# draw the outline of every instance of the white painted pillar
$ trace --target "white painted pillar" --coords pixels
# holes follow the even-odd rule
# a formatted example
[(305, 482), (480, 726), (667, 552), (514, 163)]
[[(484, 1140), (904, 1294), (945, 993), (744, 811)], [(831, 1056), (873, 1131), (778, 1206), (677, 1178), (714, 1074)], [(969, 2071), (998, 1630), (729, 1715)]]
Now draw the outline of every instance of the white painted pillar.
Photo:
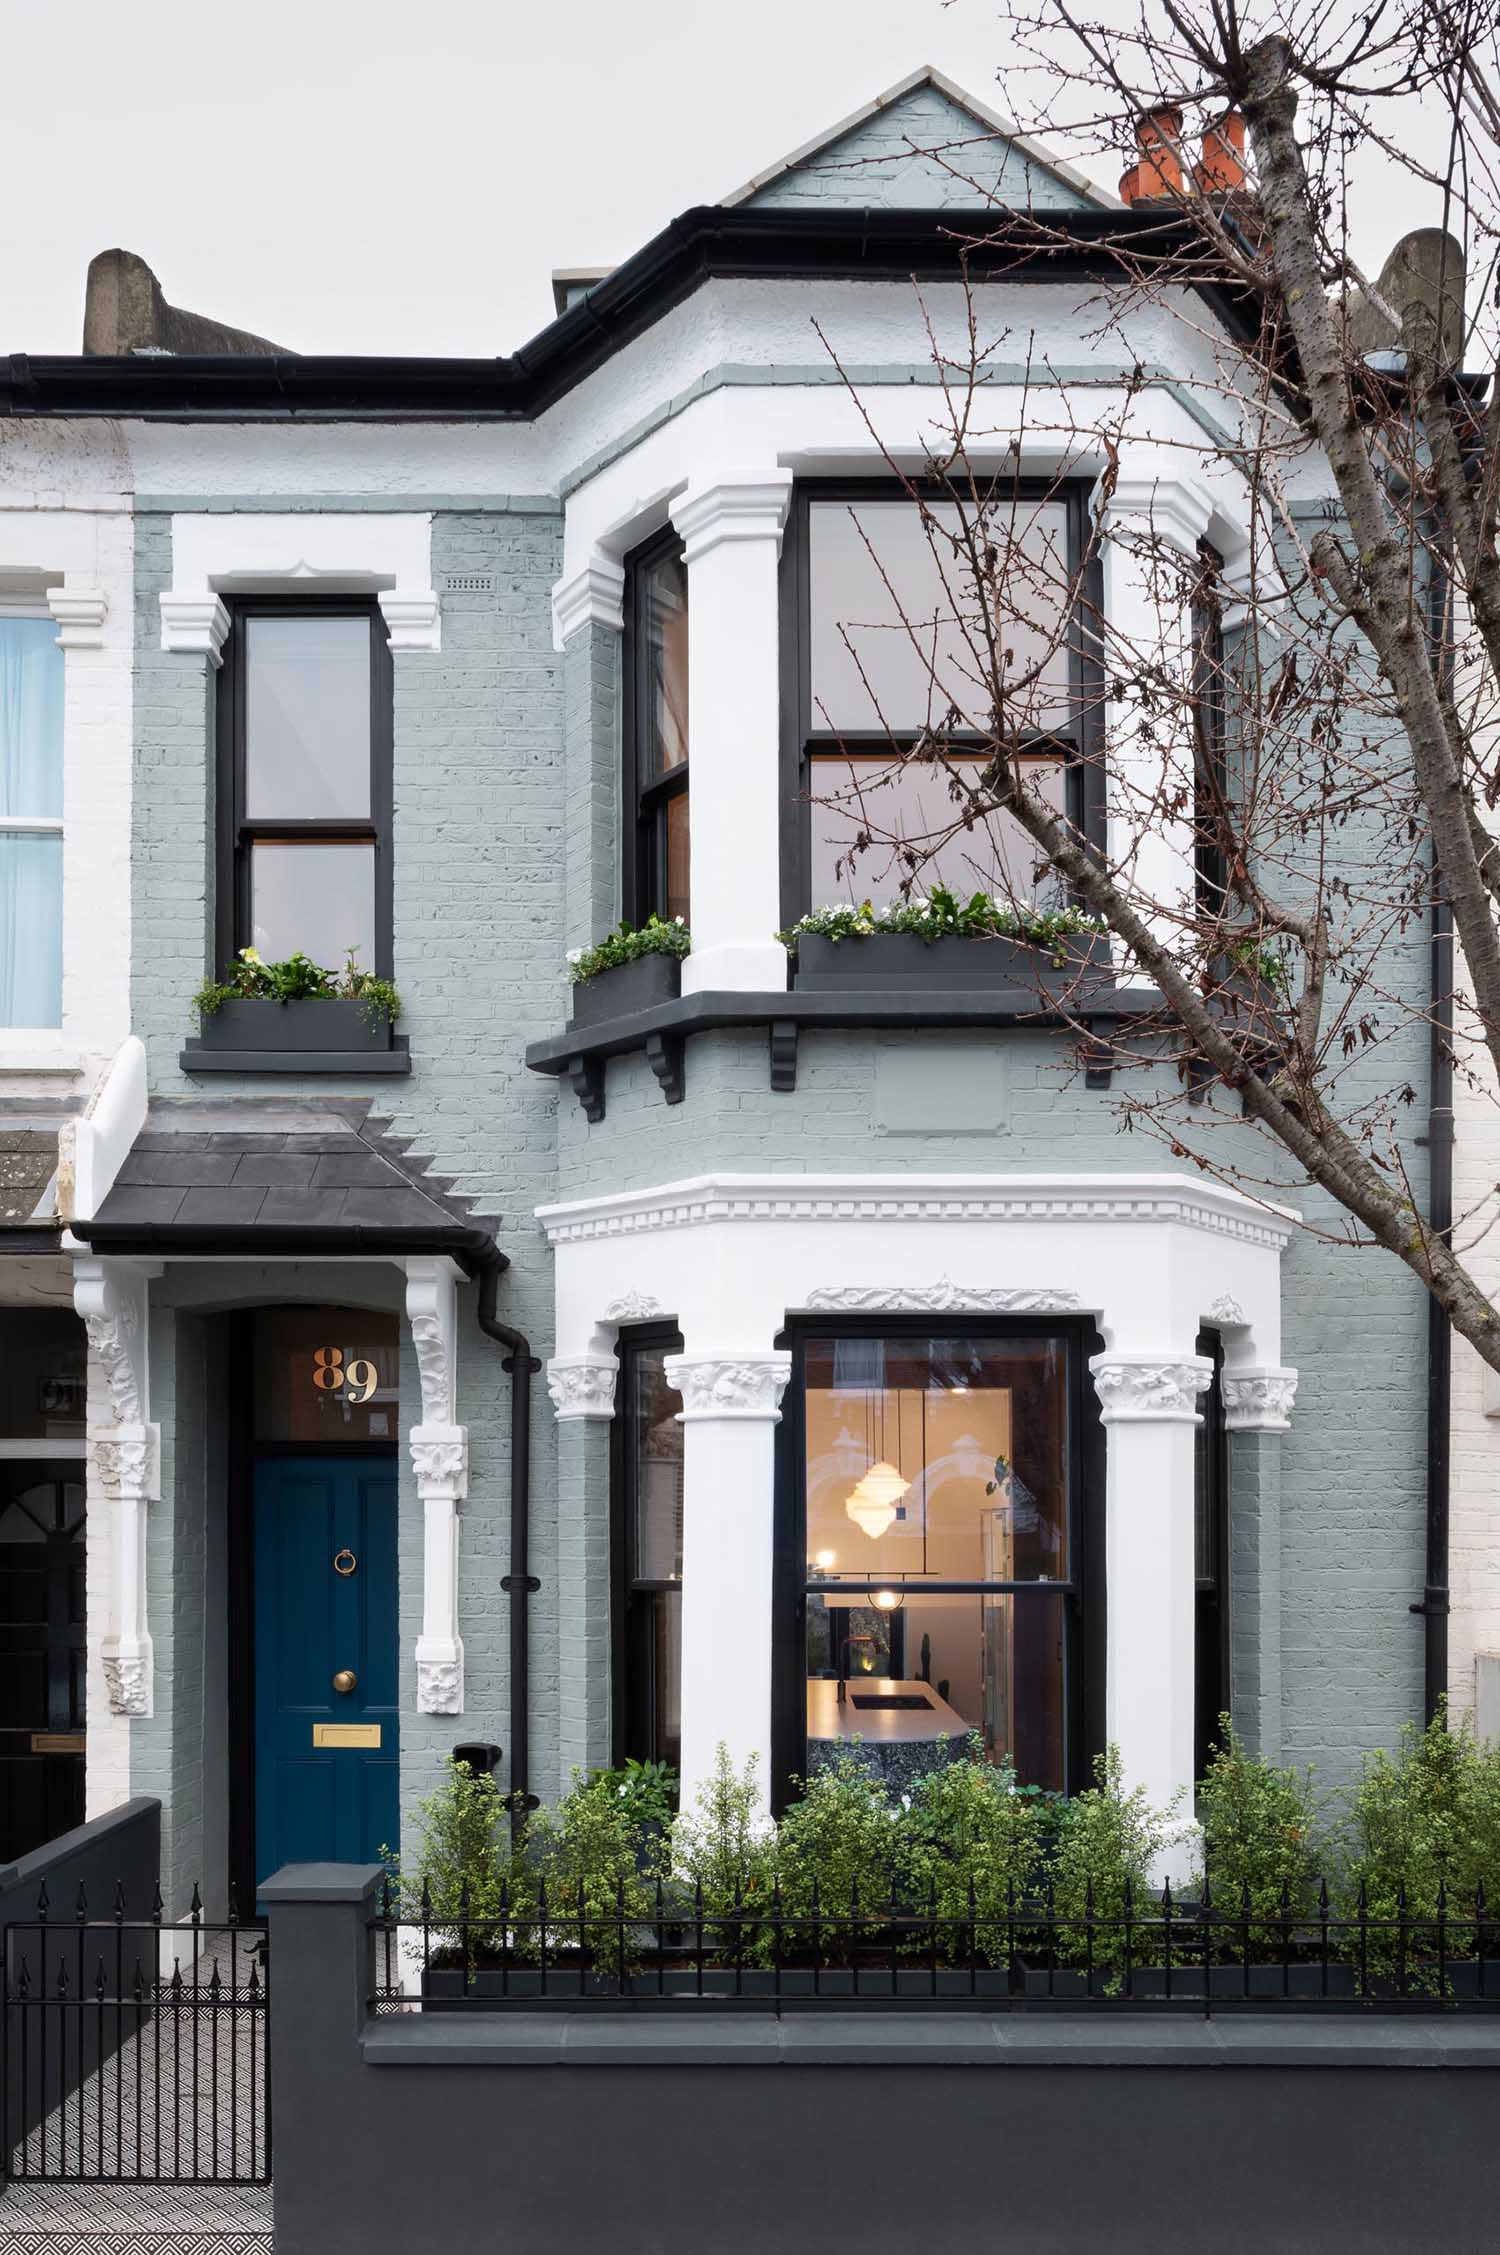
[(1170, 455), (1126, 445), (1112, 492), (1095, 491), (1095, 517), (1102, 535), (1104, 672), (1111, 689), (1105, 710), (1108, 861), (1132, 890), (1139, 908), (1156, 907), (1145, 919), (1165, 942), (1180, 937), (1180, 913), (1191, 913), (1194, 900), (1193, 829), (1194, 743), (1185, 691), (1190, 687), (1192, 667), (1190, 596), (1199, 542), (1207, 536), (1214, 512), (1210, 493)]
[(565, 1783), (575, 1771), (607, 1766), (612, 1759), (611, 1638), (608, 1610), (601, 1597), (611, 1586), (610, 1434), (619, 1364), (615, 1355), (590, 1354), (549, 1360), (546, 1378), (558, 1425), (556, 1448), (558, 1503), (557, 1575), (558, 1713), (559, 1775)]
[(462, 1508), (468, 1490), (468, 1427), (455, 1421), (456, 1387), (457, 1270), (451, 1260), (411, 1259), (406, 1264), (406, 1310), (418, 1363), (423, 1417), (409, 1428), (408, 1440), (423, 1517), (422, 1621), (414, 1652), (419, 1713), (461, 1715), (464, 1707), (464, 1649), (459, 1626), (459, 1551)]
[(1144, 1786), (1154, 1807), (1165, 1809), (1180, 1795), (1176, 1822), (1182, 1838), (1154, 1876), (1179, 1882), (1191, 1868), (1195, 1679), (1195, 1429), (1201, 1421), (1195, 1403), (1211, 1382), (1214, 1365), (1204, 1357), (1167, 1353), (1105, 1352), (1090, 1361), (1106, 1433), (1107, 1739), (1119, 1749), (1127, 1789)]
[(154, 1712), (154, 1656), (147, 1615), (147, 1543), (149, 1502), (160, 1499), (160, 1428), (149, 1420), (149, 1275), (160, 1271), (125, 1261), (79, 1257), (74, 1264), (74, 1304), (87, 1329), (91, 1360), (105, 1381), (109, 1422), (92, 1422), (97, 1393), (91, 1392), (89, 1509), (92, 1522), (96, 1500), (103, 1503), (102, 1518), (113, 1529), (111, 1610), (99, 1649), (111, 1713), (146, 1718)]
[(692, 955), (683, 963), (682, 990), (783, 990), (787, 979), (785, 951), (773, 936), (780, 926), (779, 566), (782, 533), (793, 483), (789, 472), (774, 469), (755, 481), (696, 487), (671, 507), (672, 520), (683, 540), (689, 583), (689, 739)]
[(712, 1774), (721, 1742), (739, 1772), (755, 1756), (763, 1807), (769, 1805), (773, 1632), (774, 1434), (792, 1359), (787, 1352), (708, 1356), (697, 1352), (666, 1358), (666, 1377), (682, 1397), (685, 1434), (682, 1588), (682, 1807), (690, 1809), (699, 1786)]

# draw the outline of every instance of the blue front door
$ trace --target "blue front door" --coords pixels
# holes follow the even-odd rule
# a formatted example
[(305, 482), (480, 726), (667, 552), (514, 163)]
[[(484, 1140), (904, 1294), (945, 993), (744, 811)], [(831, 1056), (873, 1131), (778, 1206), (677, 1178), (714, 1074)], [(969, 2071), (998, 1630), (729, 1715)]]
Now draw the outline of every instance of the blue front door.
[(255, 1884), (286, 1863), (308, 1861), (370, 1862), (396, 1843), (398, 1822), (398, 1660), (395, 1466), (389, 1458), (322, 1456), (258, 1460), (254, 1480), (255, 1768)]

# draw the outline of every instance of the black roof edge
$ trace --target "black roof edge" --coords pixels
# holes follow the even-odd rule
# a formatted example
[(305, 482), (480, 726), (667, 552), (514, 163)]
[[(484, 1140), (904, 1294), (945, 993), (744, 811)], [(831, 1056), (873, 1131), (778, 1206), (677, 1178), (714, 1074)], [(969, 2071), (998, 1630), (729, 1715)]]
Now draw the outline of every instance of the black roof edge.
[(81, 1220), (72, 1223), (73, 1234), (99, 1252), (167, 1257), (195, 1254), (252, 1254), (264, 1258), (387, 1257), (449, 1255), (472, 1276), (484, 1267), (509, 1267), (509, 1259), (485, 1230), (456, 1223), (450, 1228), (411, 1229), (359, 1223), (331, 1227), (261, 1226), (253, 1223), (198, 1227)]
[(0, 1257), (44, 1256), (60, 1251), (63, 1224), (59, 1220), (40, 1223), (0, 1224)]
[[(973, 272), (993, 254), (1007, 279), (1035, 281), (1102, 274), (1118, 264), (1112, 246), (1128, 240), (1134, 256), (1171, 257), (1199, 240), (1181, 216), (1142, 207), (1004, 215), (1009, 238), (981, 212), (852, 209), (797, 211), (706, 206), (684, 212), (513, 355), (483, 358), (322, 355), (161, 355), (117, 357), (12, 354), (0, 361), (0, 416), (101, 415), (166, 419), (523, 420), (539, 414), (708, 278), (937, 278), (967, 262)], [(1248, 298), (1205, 281), (1193, 285), (1234, 333), (1249, 336), (1257, 316)], [(1014, 222), (1030, 220), (1036, 240), (1018, 244)]]

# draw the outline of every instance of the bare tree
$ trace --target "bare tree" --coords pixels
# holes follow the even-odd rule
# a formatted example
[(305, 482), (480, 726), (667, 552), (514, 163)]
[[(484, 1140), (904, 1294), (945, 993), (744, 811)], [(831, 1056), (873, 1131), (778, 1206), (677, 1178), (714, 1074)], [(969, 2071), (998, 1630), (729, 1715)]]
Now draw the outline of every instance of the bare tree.
[[(961, 900), (981, 891), (1025, 931), (1056, 931), (1041, 912), (1065, 898), (1107, 927), (1140, 1007), (1104, 1034), (1081, 975), (1065, 1004), (1095, 1063), (1105, 1041), (1124, 1118), (1215, 1173), (1273, 1195), (1301, 1177), (1322, 1186), (1349, 1219), (1333, 1233), (1388, 1250), (1413, 1271), (1487, 1363), (1500, 1369), (1500, 1316), (1472, 1272), (1472, 1248), (1500, 1211), (1493, 1202), (1435, 1228), (1406, 1175), (1421, 1077), (1408, 1064), (1421, 1033), (1487, 1098), (1500, 1082), (1500, 545), (1500, 390), (1486, 383), (1500, 224), (1500, 99), (1494, 0), (1349, 7), (1344, 0), (1270, 0), (1263, 22), (1243, 21), (1234, 0), (1148, 0), (1131, 24), (1088, 19), (1068, 0), (1013, 0), (1007, 29), (1030, 79), (1021, 122), (1071, 150), (1129, 154), (1119, 217), (993, 211), (963, 242), (963, 335), (935, 296), (924, 303), (941, 401), (925, 462), (885, 449), (925, 536), (921, 569), (894, 553), (877, 510), (849, 505), (843, 578), (857, 589), (822, 660), (825, 730), (845, 751), (811, 788), (820, 834), (836, 840), (842, 889), (908, 906), (938, 885)], [(1083, 229), (1096, 249), (1089, 346), (1103, 361), (1165, 332), (1171, 361), (1094, 388), (1056, 370), (1034, 331), (994, 332), (992, 284), (1061, 256)], [(1351, 169), (1376, 154), (1438, 223), (1372, 283), (1350, 251)], [(1083, 466), (1097, 482), (1080, 546), (1061, 537), (1057, 505)], [(1069, 762), (1096, 781), (1093, 824), (1058, 781)], [(1170, 502), (1181, 491), (1233, 537), (1217, 543)], [(1146, 491), (1131, 464), (1145, 436), (1167, 469)], [(926, 691), (919, 725), (906, 713), (914, 665)], [(879, 406), (850, 382), (879, 445)], [(960, 174), (974, 156), (956, 145), (941, 157)], [(1168, 380), (1181, 413), (1154, 412)], [(1458, 966), (1431, 987), (1430, 961)]]

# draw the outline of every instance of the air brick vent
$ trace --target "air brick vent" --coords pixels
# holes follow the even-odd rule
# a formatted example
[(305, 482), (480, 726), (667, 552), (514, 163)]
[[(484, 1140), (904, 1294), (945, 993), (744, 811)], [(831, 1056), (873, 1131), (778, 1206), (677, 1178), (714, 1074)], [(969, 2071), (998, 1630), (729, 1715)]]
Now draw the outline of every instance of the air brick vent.
[(494, 578), (492, 573), (451, 573), (445, 576), (444, 591), (453, 594), (490, 594), (494, 592)]

